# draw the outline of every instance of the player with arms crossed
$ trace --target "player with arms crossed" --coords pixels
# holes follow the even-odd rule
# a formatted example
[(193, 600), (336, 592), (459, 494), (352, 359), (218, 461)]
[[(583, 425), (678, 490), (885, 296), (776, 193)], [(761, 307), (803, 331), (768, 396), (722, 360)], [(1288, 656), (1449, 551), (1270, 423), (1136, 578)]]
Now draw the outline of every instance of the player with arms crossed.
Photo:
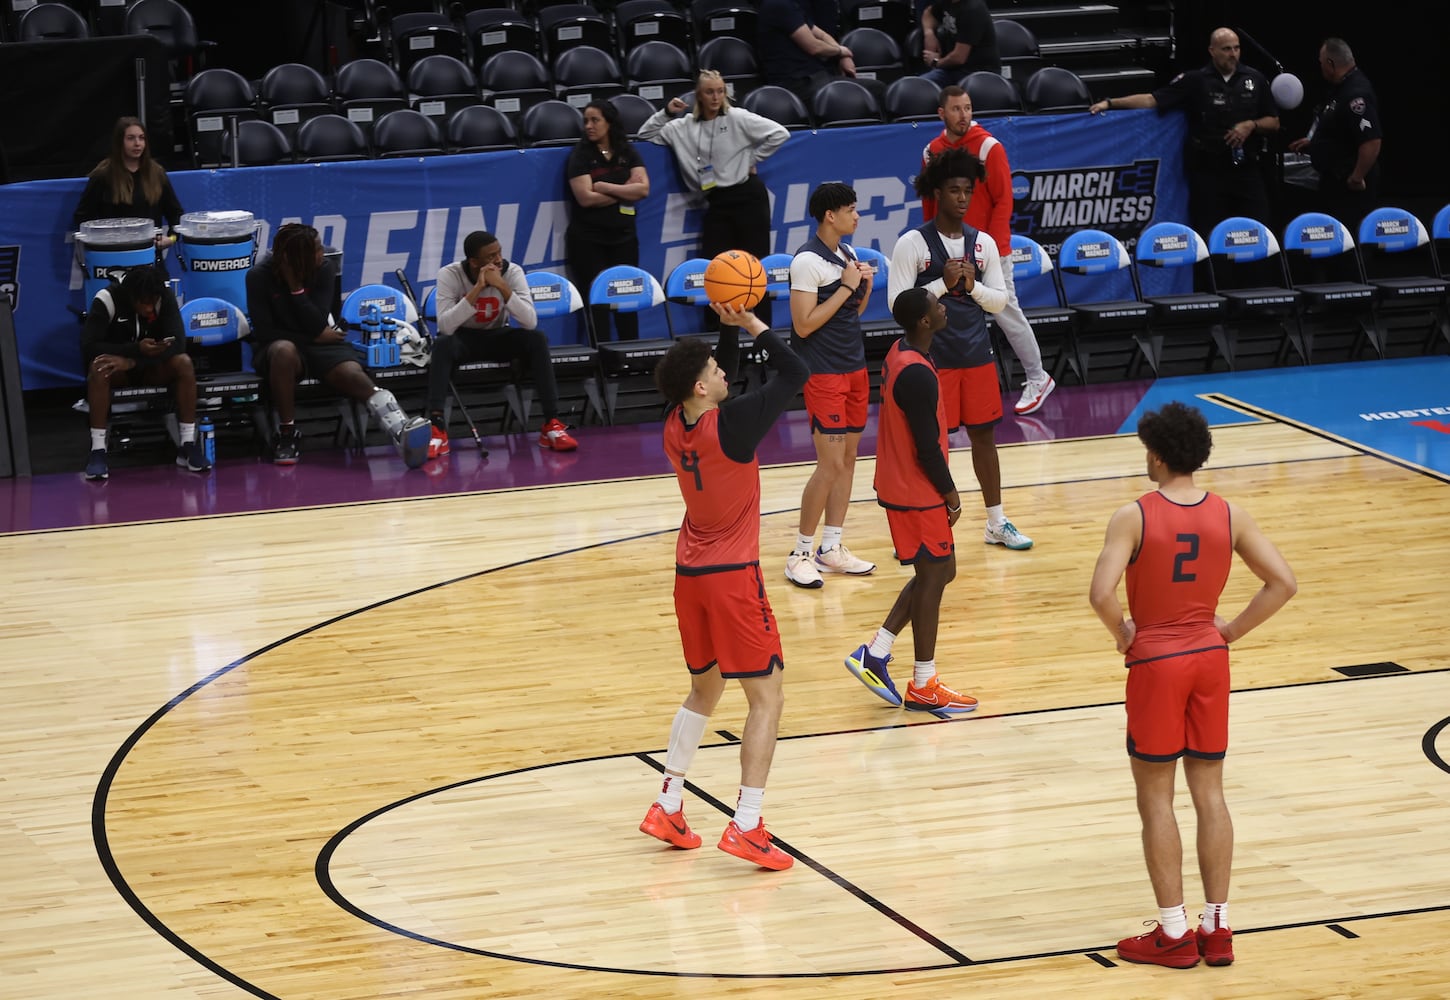
[[(1090, 603), (1126, 657), (1127, 740), (1142, 826), (1143, 850), (1161, 916), (1150, 932), (1118, 942), (1118, 957), (1134, 962), (1186, 969), (1205, 959), (1209, 965), (1230, 965), (1234, 959), (1227, 903), (1233, 852), (1233, 827), (1221, 786), (1227, 745), (1230, 680), (1228, 647), (1277, 612), (1298, 590), (1289, 565), (1245, 510), (1194, 484), (1194, 472), (1206, 462), (1213, 444), (1207, 422), (1198, 409), (1173, 401), (1142, 416), (1136, 431), (1146, 450), (1147, 475), (1158, 488), (1113, 513), (1091, 582)], [(1173, 809), (1176, 763), (1181, 757), (1197, 818), (1198, 860), (1206, 901), (1199, 928), (1188, 929), (1182, 878), (1182, 844)], [(1235, 551), (1264, 584), (1238, 616), (1227, 622), (1216, 611)], [(1116, 587), (1126, 572), (1130, 618), (1124, 618)]]
[(974, 711), (978, 700), (955, 692), (940, 682), (934, 663), (942, 594), (957, 572), (951, 528), (961, 515), (961, 501), (948, 468), (946, 420), (936, 370), (930, 355), (934, 335), (947, 324), (947, 309), (926, 288), (916, 287), (897, 295), (892, 315), (905, 334), (889, 351), (883, 365), (875, 487), (880, 505), (885, 508), (897, 559), (914, 568), (914, 576), (905, 584), (872, 643), (860, 646), (844, 660), (848, 670), (876, 695), (896, 707), (904, 704), (885, 667), (897, 634), (909, 623), (913, 630), (915, 661), (913, 678), (904, 700), (906, 710), (956, 714)]
[[(673, 345), (655, 369), (656, 384), (673, 408), (666, 416), (663, 441), (687, 509), (676, 546), (675, 609), (692, 690), (673, 719), (662, 787), (639, 829), (684, 850), (699, 847), (702, 839), (690, 830), (681, 807), (684, 779), (728, 678), (739, 680), (749, 705), (741, 743), (741, 784), (737, 808), (718, 845), (721, 850), (769, 869), (789, 869), (794, 859), (774, 845), (760, 815), (783, 703), (783, 655), (778, 628), (766, 594), (759, 562), (760, 484), (756, 447), (810, 376), (806, 364), (754, 314), (713, 304), (722, 324), (715, 358), (702, 340), (682, 340)], [(776, 376), (758, 388), (734, 399), (727, 399), (739, 352), (737, 325), (756, 338)]]

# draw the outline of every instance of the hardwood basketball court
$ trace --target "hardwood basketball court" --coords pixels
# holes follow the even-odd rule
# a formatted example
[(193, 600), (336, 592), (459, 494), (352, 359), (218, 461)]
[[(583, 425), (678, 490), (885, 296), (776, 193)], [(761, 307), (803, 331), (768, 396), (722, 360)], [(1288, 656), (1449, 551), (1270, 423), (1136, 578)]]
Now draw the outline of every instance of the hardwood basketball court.
[[(733, 806), (744, 697), (728, 690), (691, 773), (685, 808), (706, 846), (675, 852), (635, 830), (656, 789), (670, 718), (686, 689), (669, 597), (680, 504), (672, 478), (659, 477), (5, 536), (6, 773), (4, 994), (19, 997), (693, 997), (938, 996), (1441, 997), (1450, 993), (1443, 943), (1450, 931), (1450, 619), (1443, 607), (1450, 548), (1445, 467), (1403, 459), (1265, 408), (1229, 383), (1214, 397), (1215, 451), (1201, 482), (1250, 508), (1299, 574), (1300, 595), (1234, 651), (1235, 691), (1227, 789), (1236, 824), (1234, 967), (1177, 971), (1119, 963), (1111, 945), (1153, 915), (1122, 735), (1122, 667), (1085, 597), (1108, 514), (1149, 487), (1133, 436), (1054, 440), (1002, 448), (1007, 511), (1038, 545), (1021, 554), (979, 544), (975, 513), (958, 526), (959, 577), (947, 591), (938, 660), (946, 681), (982, 699), (976, 715), (944, 722), (889, 710), (846, 674), (841, 658), (876, 627), (903, 579), (870, 489), (873, 462), (861, 461), (846, 535), (854, 551), (882, 563), (875, 576), (799, 592), (779, 577), (807, 466), (764, 470), (763, 565), (787, 651), (787, 704), (764, 814), (798, 864), (789, 873), (760, 872), (712, 847)], [(1186, 792), (1180, 799), (1189, 916), (1200, 905)], [(1223, 603), (1238, 609), (1257, 582), (1238, 565)], [(972, 484), (966, 454), (952, 456), (961, 486)]]

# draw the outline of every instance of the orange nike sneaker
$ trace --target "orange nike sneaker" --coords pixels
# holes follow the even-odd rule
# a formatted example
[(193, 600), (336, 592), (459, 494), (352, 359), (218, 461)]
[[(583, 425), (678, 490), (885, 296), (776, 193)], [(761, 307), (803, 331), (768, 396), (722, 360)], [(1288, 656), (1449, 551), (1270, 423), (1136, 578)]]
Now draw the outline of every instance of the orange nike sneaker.
[(925, 685), (919, 686), (912, 682), (908, 684), (907, 691), (903, 704), (906, 710), (911, 711), (940, 712), (950, 714), (963, 714), (976, 710), (978, 703), (976, 698), (958, 693), (941, 682), (939, 676), (934, 676)]
[(718, 845), (719, 849), (761, 867), (773, 870), (786, 870), (794, 864), (794, 858), (773, 845), (771, 836), (766, 830), (762, 818), (753, 831), (745, 832), (732, 820), (723, 833)]
[(702, 842), (701, 838), (691, 831), (685, 819), (682, 809), (672, 814), (666, 814), (659, 802), (655, 802), (650, 807), (639, 828), (643, 832), (680, 849), (692, 849), (700, 847)]

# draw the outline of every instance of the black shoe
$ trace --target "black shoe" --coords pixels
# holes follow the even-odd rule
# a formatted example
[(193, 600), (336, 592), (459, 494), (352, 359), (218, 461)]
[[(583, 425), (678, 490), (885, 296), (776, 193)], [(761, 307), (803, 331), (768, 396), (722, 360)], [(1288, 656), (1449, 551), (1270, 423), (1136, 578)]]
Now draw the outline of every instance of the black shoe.
[(109, 473), (106, 449), (94, 449), (89, 454), (85, 470), (85, 479), (89, 481), (97, 481), (106, 480)]
[(176, 464), (192, 472), (204, 473), (210, 470), (213, 465), (206, 459), (204, 451), (200, 443), (193, 440), (182, 444), (181, 449), (176, 458)]
[(290, 466), (298, 463), (300, 456), (301, 433), (295, 429), (290, 432), (279, 432), (274, 442), (273, 461), (276, 465)]

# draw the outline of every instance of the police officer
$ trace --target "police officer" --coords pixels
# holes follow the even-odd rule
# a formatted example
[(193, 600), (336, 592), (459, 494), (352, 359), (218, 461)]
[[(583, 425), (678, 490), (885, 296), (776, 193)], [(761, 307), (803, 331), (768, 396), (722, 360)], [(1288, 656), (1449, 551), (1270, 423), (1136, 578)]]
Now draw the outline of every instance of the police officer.
[(1188, 115), (1189, 134), (1184, 155), (1190, 202), (1190, 225), (1204, 237), (1225, 217), (1240, 215), (1268, 222), (1270, 213), (1266, 186), (1260, 160), (1265, 154), (1262, 136), (1279, 130), (1278, 109), (1265, 76), (1253, 68), (1240, 65), (1240, 43), (1235, 31), (1220, 27), (1210, 35), (1210, 64), (1180, 74), (1168, 84), (1152, 92), (1095, 102), (1089, 109), (1094, 115), (1118, 108), (1167, 110), (1182, 107)]
[(1329, 37), (1318, 50), (1321, 73), (1331, 86), (1325, 102), (1316, 109), (1316, 116), (1307, 136), (1289, 144), (1288, 149), (1294, 152), (1307, 151), (1319, 178), (1320, 208), (1354, 230), (1365, 214), (1375, 205), (1379, 178), (1378, 159), (1382, 145), (1377, 98), (1370, 82), (1358, 68), (1351, 50), (1343, 39)]

